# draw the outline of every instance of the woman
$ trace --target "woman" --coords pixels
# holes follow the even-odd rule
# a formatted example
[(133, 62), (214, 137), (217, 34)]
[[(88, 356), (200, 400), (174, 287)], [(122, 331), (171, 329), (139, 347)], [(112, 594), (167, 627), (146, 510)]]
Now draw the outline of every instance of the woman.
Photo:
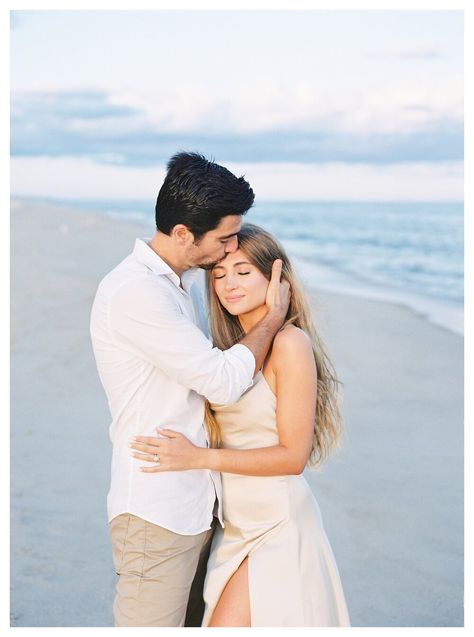
[(320, 465), (339, 441), (341, 427), (337, 399), (338, 382), (331, 363), (311, 321), (309, 307), (284, 250), (265, 230), (247, 223), (238, 234), (239, 249), (217, 264), (207, 276), (212, 338), (217, 348), (226, 349), (239, 340), (266, 313), (265, 298), (273, 262), (282, 259), (282, 277), (290, 281), (291, 301), (286, 322), (275, 338), (262, 370), (257, 374), (250, 389), (233, 406), (207, 405), (206, 418), (211, 448), (197, 448), (181, 434), (168, 430), (158, 430), (162, 437), (153, 448), (137, 438), (135, 458), (156, 462), (155, 452), (160, 456), (160, 471), (206, 468), (222, 472), (224, 529), (218, 528), (213, 540), (204, 589), (205, 609), (203, 626), (348, 626), (349, 619), (336, 563), (324, 530), (318, 506), (302, 472), (308, 461), (315, 466)]

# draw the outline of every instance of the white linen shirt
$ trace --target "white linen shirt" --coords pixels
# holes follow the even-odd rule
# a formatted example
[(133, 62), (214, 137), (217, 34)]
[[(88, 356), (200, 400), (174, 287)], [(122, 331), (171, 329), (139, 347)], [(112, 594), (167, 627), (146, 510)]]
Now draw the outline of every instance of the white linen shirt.
[(112, 418), (110, 434), (113, 445), (111, 483), (107, 504), (109, 521), (121, 513), (130, 513), (180, 534), (194, 535), (210, 528), (216, 496), (218, 500), (218, 516), (222, 525), (221, 485), (219, 473), (206, 470), (174, 471), (150, 474), (138, 471), (145, 463), (132, 457), (128, 444), (134, 435), (155, 436), (157, 426), (181, 432), (196, 445), (206, 447), (208, 443), (204, 421), (204, 397), (215, 403), (226, 404), (235, 402), (252, 383), (255, 359), (248, 347), (238, 344), (225, 351), (215, 348), (207, 337), (207, 321), (194, 269), (182, 275), (182, 288), (178, 276), (149, 246), (146, 240), (137, 239), (133, 253), (126, 258), (100, 282), (93, 304), (90, 328), (94, 353), (100, 378), (106, 393)]

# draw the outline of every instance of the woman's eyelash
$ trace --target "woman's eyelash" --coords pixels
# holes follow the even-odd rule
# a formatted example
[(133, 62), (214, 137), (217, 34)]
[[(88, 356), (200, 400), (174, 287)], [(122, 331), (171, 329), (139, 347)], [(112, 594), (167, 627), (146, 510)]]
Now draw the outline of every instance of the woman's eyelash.
[[(249, 272), (241, 272), (237, 273), (237, 274), (242, 276), (250, 274), (250, 270)], [(218, 276), (214, 275), (214, 280), (220, 279), (224, 278), (225, 275)]]

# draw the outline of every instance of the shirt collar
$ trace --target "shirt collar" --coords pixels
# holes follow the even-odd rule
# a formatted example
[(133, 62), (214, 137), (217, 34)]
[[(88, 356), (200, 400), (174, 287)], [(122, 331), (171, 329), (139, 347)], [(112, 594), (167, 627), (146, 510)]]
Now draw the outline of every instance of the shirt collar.
[[(137, 260), (151, 270), (154, 274), (167, 276), (176, 286), (182, 290), (181, 285), (181, 281), (179, 277), (172, 269), (148, 244), (149, 239), (145, 239), (137, 238), (135, 242), (133, 253)], [(182, 278), (183, 287), (188, 291), (199, 271), (199, 268), (193, 268), (183, 273)]]

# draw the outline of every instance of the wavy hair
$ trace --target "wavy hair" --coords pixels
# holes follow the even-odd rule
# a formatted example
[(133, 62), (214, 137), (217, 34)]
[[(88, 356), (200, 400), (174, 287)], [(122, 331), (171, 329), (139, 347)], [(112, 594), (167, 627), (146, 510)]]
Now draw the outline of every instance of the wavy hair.
[(155, 207), (156, 229), (168, 235), (176, 224), (184, 224), (193, 233), (195, 241), (199, 241), (207, 232), (216, 228), (224, 216), (231, 215), (244, 215), (253, 204), (254, 200), (253, 190), (243, 176), (238, 178), (226, 168), (206, 159), (202, 154), (184, 151), (175, 154), (167, 163), (167, 173), (158, 195)]
[[(313, 467), (320, 466), (332, 450), (339, 446), (342, 433), (342, 421), (339, 409), (339, 381), (324, 344), (318, 334), (313, 322), (310, 306), (302, 287), (283, 248), (275, 238), (262, 228), (252, 224), (244, 224), (238, 234), (239, 248), (254, 266), (270, 281), (272, 266), (275, 259), (282, 259), (282, 278), (290, 282), (291, 298), (287, 315), (282, 329), (291, 324), (303, 330), (310, 338), (317, 371), (317, 393), (312, 445), (308, 464)], [(237, 316), (231, 315), (221, 304), (214, 290), (212, 270), (206, 273), (206, 284), (210, 313), (210, 325), (213, 344), (224, 351), (242, 339), (245, 334)], [(206, 401), (206, 422), (211, 446), (219, 447), (222, 439), (219, 425), (208, 401)]]

